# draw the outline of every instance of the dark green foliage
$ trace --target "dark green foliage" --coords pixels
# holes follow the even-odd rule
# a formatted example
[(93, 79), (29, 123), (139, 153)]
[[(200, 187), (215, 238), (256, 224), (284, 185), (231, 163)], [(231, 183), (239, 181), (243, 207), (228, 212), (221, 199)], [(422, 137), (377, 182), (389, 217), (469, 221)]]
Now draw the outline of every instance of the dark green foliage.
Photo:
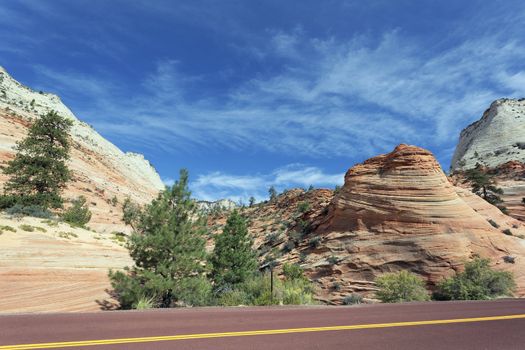
[(494, 228), (498, 228), (500, 227), (499, 224), (497, 224), (494, 220), (490, 219), (488, 221)]
[(336, 185), (334, 189), (334, 195), (336, 195), (340, 192), (341, 188), (341, 187), (340, 185)]
[(436, 292), (434, 294), (434, 298), (440, 300), (484, 300), (506, 295), (510, 296), (515, 288), (515, 284), (513, 276), (510, 272), (493, 270), (489, 265), (490, 261), (486, 259), (477, 258), (472, 261), (465, 264), (465, 270), (453, 277), (444, 280), (438, 284)]
[(496, 183), (492, 176), (487, 173), (481, 166), (482, 165), (477, 164), (475, 168), (466, 171), (466, 180), (470, 183), (472, 188), (472, 192), (476, 194), (484, 199), (488, 202), (494, 205), (497, 205), (503, 202), (500, 195), (503, 194), (503, 190), (495, 185)]
[(511, 230), (507, 228), (507, 229), (502, 230), (502, 231), (504, 234), (512, 236), (513, 235)]
[(8, 163), (3, 173), (10, 176), (4, 187), (5, 195), (15, 199), (15, 204), (20, 204), (24, 206), (35, 205), (45, 209), (62, 207), (63, 202), (60, 193), (65, 186), (71, 175), (66, 163), (69, 158), (70, 143), (68, 137), (69, 130), (72, 125), (71, 121), (60, 116), (55, 112), (50, 112), (37, 120), (29, 129), (28, 136), (16, 145), (16, 157)]
[(352, 293), (352, 294), (345, 296), (342, 302), (343, 305), (348, 305), (361, 304), (363, 300), (363, 298), (362, 296), (358, 294)]
[(297, 264), (293, 264), (285, 263), (283, 266), (283, 274), (286, 279), (289, 280), (299, 279), (304, 278), (303, 271), (303, 269)]
[(16, 216), (28, 216), (40, 218), (49, 219), (53, 217), (53, 214), (49, 211), (39, 206), (32, 205), (28, 206), (24, 206), (20, 204), (15, 204), (15, 205), (6, 209), (5, 212), (6, 214)]
[(307, 192), (310, 192), (314, 190), (314, 186), (312, 185), (310, 185), (307, 190)]
[(286, 242), (283, 248), (282, 247), (283, 252), (287, 252), (285, 253), (292, 251), (296, 246), (294, 241), (292, 240), (290, 240)]
[(62, 220), (74, 226), (83, 227), (90, 221), (92, 214), (88, 207), (86, 203), (86, 198), (83, 196), (81, 196), (76, 199), (72, 201), (72, 206), (65, 211), (62, 215)]
[(523, 200), (521, 201), (523, 205), (524, 203), (525, 205), (525, 197), (521, 199)]
[(312, 237), (314, 238), (310, 239), (309, 244), (311, 248), (318, 248), (320, 246), (321, 242), (321, 238), (319, 237)]
[(205, 267), (203, 263), (206, 257), (205, 246), (205, 236), (206, 230), (205, 221), (201, 218), (196, 218), (198, 213), (195, 202), (190, 197), (190, 193), (187, 188), (188, 174), (186, 170), (181, 170), (179, 180), (172, 187), (168, 187), (139, 214), (135, 221), (135, 228), (128, 242), (128, 248), (135, 263), (133, 267), (124, 269), (125, 271), (110, 272), (109, 276), (114, 290), (122, 308), (127, 309), (131, 308), (144, 298), (151, 299), (155, 307), (169, 307), (189, 305), (205, 305), (209, 303), (211, 292), (211, 285), (205, 277)]
[(249, 207), (253, 207), (256, 201), (254, 197), (252, 195), (249, 199)]
[(334, 265), (338, 263), (339, 262), (339, 258), (333, 255), (331, 255), (327, 260), (330, 265)]
[(274, 187), (275, 186), (271, 186), (268, 191), (269, 195), (269, 198), (271, 202), (275, 201), (277, 197), (277, 192)]
[(253, 242), (248, 232), (246, 221), (235, 209), (228, 218), (222, 234), (218, 235), (216, 239), (214, 251), (210, 259), (212, 267), (211, 276), (216, 291), (221, 291), (233, 288), (234, 286), (243, 282), (257, 271), (257, 265), (256, 254), (252, 247)]
[(391, 303), (415, 301), (424, 301), (429, 300), (429, 296), (425, 288), (425, 285), (422, 279), (418, 276), (408, 271), (403, 270), (397, 273), (390, 273), (380, 276), (376, 279), (376, 283), (379, 289), (376, 293), (376, 297), (385, 303)]
[(310, 204), (307, 202), (300, 202), (297, 207), (297, 211), (300, 213), (304, 213), (307, 212), (310, 208)]
[(118, 198), (115, 196), (111, 199), (111, 203), (114, 207), (117, 206), (118, 202)]
[(123, 203), (123, 220), (125, 224), (131, 226), (135, 231), (138, 227), (142, 211), (139, 205), (131, 201), (131, 200), (128, 196)]

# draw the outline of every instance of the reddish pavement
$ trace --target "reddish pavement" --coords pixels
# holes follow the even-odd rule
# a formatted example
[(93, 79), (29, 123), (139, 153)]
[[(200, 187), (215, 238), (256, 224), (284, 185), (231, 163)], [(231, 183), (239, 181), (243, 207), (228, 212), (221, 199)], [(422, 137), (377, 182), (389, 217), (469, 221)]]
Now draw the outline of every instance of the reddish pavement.
[[(455, 319), (525, 314), (525, 300), (508, 300), (473, 302), (440, 302), (353, 306), (349, 307), (282, 307), (260, 308), (208, 308), (88, 313), (4, 315), (0, 317), (0, 347), (7, 345), (161, 336), (184, 335), (189, 334), (335, 326), (432, 320)], [(518, 319), (384, 328), (246, 336), (208, 339), (191, 339), (142, 343), (72, 347), (67, 349), (208, 349), (390, 349), (525, 349), (525, 318)]]

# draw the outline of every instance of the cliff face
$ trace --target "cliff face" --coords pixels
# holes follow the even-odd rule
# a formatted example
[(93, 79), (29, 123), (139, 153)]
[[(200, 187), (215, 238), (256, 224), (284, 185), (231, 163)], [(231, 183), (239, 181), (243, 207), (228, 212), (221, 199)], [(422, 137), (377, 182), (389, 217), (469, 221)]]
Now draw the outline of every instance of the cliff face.
[[(122, 231), (126, 230), (121, 221), (121, 204), (125, 198), (129, 197), (136, 202), (142, 204), (149, 203), (164, 186), (157, 172), (143, 156), (135, 153), (125, 153), (105, 139), (87, 124), (78, 120), (56, 95), (36, 91), (24, 86), (12, 78), (5, 70), (0, 67), (0, 163), (14, 158), (13, 148), (16, 142), (24, 138), (31, 120), (52, 110), (73, 121), (71, 133), (73, 148), (69, 165), (73, 172), (74, 178), (63, 195), (67, 198), (74, 198), (83, 194), (88, 200), (93, 216), (90, 226), (99, 231)], [(7, 178), (0, 174), (0, 188)], [(118, 201), (117, 205), (112, 203), (114, 196)]]
[(525, 170), (525, 99), (516, 100), (510, 99), (501, 99), (492, 103), (489, 109), (485, 112), (480, 120), (470, 125), (461, 132), (459, 141), (452, 162), (452, 181), (459, 186), (468, 186), (463, 183), (464, 176), (460, 171), (472, 168), (478, 163), (484, 166), (497, 182), (497, 186), (501, 188), (504, 192), (502, 196), (503, 204), (514, 218), (525, 221)]
[(496, 167), (509, 161), (513, 161), (525, 162), (525, 99), (516, 100), (514, 99), (501, 99), (493, 102), (489, 108), (484, 113), (481, 119), (470, 125), (461, 132), (458, 144), (453, 157), (451, 166), (452, 170), (456, 170), (473, 168), (478, 162), (490, 168)]

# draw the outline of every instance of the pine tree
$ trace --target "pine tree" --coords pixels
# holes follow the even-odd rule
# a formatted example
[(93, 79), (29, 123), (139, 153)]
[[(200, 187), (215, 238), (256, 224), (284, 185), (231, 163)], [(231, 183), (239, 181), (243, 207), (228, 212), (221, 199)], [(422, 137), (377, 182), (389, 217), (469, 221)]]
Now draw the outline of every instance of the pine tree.
[(140, 300), (145, 298), (153, 300), (153, 304), (158, 307), (171, 307), (185, 305), (204, 305), (208, 303), (211, 287), (205, 276), (205, 239), (206, 227), (205, 222), (198, 214), (195, 202), (191, 199), (191, 195), (187, 188), (188, 174), (186, 170), (181, 170), (179, 180), (171, 188), (167, 187), (152, 203), (148, 205), (140, 215), (137, 226), (128, 243), (128, 248), (135, 264), (132, 268), (126, 268), (127, 273), (110, 271), (110, 278), (122, 308), (134, 308)]
[(256, 201), (256, 200), (252, 195), (249, 199), (249, 207), (253, 207)]
[(27, 137), (16, 145), (16, 157), (8, 163), (3, 173), (11, 176), (4, 186), (3, 206), (19, 204), (28, 206), (35, 205), (44, 208), (58, 208), (62, 207), (63, 200), (59, 194), (65, 186), (71, 175), (66, 163), (69, 158), (70, 144), (68, 134), (72, 125), (71, 121), (60, 116), (55, 112), (50, 112), (37, 120), (29, 129)]
[[(466, 180), (470, 183), (472, 188), (472, 192), (477, 194), (488, 202), (494, 205), (497, 205), (503, 202), (500, 195), (503, 194), (503, 190), (495, 185), (496, 183), (492, 176), (491, 176), (485, 171), (483, 169), (481, 165), (477, 164), (475, 168), (466, 171)], [(500, 210), (505, 207), (499, 206)]]
[(62, 220), (74, 226), (83, 227), (90, 221), (92, 214), (87, 205), (87, 199), (83, 196), (81, 196), (76, 199), (72, 201), (72, 206), (65, 211), (62, 215)]
[(277, 197), (277, 192), (274, 187), (275, 186), (271, 186), (268, 191), (270, 200), (271, 201), (273, 202)]
[(244, 282), (257, 271), (257, 264), (256, 255), (252, 247), (252, 240), (249, 235), (245, 219), (241, 216), (237, 210), (234, 210), (228, 218), (222, 233), (217, 236), (214, 251), (211, 258), (212, 270), (211, 276), (214, 282), (216, 291), (222, 291), (231, 289), (237, 285)]

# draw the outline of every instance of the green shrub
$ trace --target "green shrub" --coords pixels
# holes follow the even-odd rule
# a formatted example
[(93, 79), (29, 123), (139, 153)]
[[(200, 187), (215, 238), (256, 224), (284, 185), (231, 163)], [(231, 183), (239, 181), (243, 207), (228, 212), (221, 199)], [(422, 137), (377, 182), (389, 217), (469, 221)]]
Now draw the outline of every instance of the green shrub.
[(424, 301), (429, 300), (429, 296), (425, 288), (424, 281), (416, 275), (408, 271), (401, 271), (397, 273), (390, 273), (380, 276), (375, 280), (379, 289), (376, 293), (376, 297), (385, 303), (390, 303), (414, 301)]
[(304, 278), (303, 273), (303, 269), (297, 264), (293, 264), (285, 263), (283, 266), (283, 273), (284, 277), (288, 280), (300, 279)]
[(231, 306), (248, 305), (249, 303), (249, 298), (247, 294), (242, 290), (235, 289), (235, 290), (226, 291), (221, 294), (218, 300), (218, 304), (221, 306)]
[(513, 276), (510, 272), (498, 271), (493, 270), (489, 265), (490, 261), (486, 259), (477, 258), (472, 261), (465, 264), (465, 270), (450, 278), (444, 280), (438, 284), (436, 292), (434, 294), (434, 298), (440, 300), (484, 300), (506, 295), (512, 295), (516, 285)]
[(143, 296), (142, 295), (133, 305), (133, 309), (142, 310), (150, 309), (156, 307), (156, 303), (154, 298), (150, 297), (150, 298)]
[(72, 201), (72, 206), (65, 211), (62, 215), (62, 219), (66, 222), (73, 226), (80, 227), (84, 227), (90, 220), (92, 215), (89, 209), (86, 204), (86, 198), (83, 196), (81, 196), (76, 199)]
[(310, 239), (309, 244), (311, 248), (318, 248), (320, 246), (321, 242), (321, 238), (319, 237), (312, 237), (314, 238)]
[(297, 278), (299, 279), (286, 280), (283, 285), (282, 298), (282, 303), (286, 305), (308, 305), (314, 303), (313, 294), (311, 283), (307, 280), (302, 278)]
[(18, 227), (24, 231), (29, 232), (34, 232), (35, 228), (32, 226), (27, 224), (23, 224)]
[(70, 239), (71, 237), (78, 238), (78, 235), (72, 232), (64, 232), (62, 231), (58, 233), (58, 236), (65, 239)]
[(333, 255), (331, 255), (331, 256), (327, 258), (327, 260), (330, 265), (334, 265), (338, 263), (339, 262), (339, 258)]
[(354, 293), (351, 294), (346, 296), (345, 296), (342, 302), (343, 305), (348, 305), (361, 304), (363, 300), (363, 298), (361, 295)]
[(16, 232), (16, 229), (10, 226), (6, 225), (0, 225), (0, 230), (7, 231)]
[(307, 202), (300, 202), (297, 207), (297, 211), (300, 213), (304, 213), (307, 212), (310, 208), (310, 204)]
[(498, 228), (500, 227), (499, 224), (497, 224), (494, 220), (490, 219), (488, 221), (494, 228)]
[(511, 230), (507, 228), (507, 229), (502, 230), (502, 231), (504, 234), (512, 236), (513, 235)]
[(296, 246), (294, 242), (295, 241), (290, 240), (286, 242), (283, 248), (282, 247), (283, 252), (288, 252), (292, 251), (295, 247)]
[(42, 220), (41, 223), (46, 224), (51, 227), (57, 227), (58, 225), (58, 221), (53, 220), (49, 219), (45, 220)]
[(5, 213), (9, 215), (18, 216), (22, 217), (23, 216), (27, 216), (40, 218), (49, 219), (53, 217), (52, 213), (46, 209), (42, 207), (34, 205), (25, 206), (21, 204), (16, 204), (13, 206), (5, 209)]

